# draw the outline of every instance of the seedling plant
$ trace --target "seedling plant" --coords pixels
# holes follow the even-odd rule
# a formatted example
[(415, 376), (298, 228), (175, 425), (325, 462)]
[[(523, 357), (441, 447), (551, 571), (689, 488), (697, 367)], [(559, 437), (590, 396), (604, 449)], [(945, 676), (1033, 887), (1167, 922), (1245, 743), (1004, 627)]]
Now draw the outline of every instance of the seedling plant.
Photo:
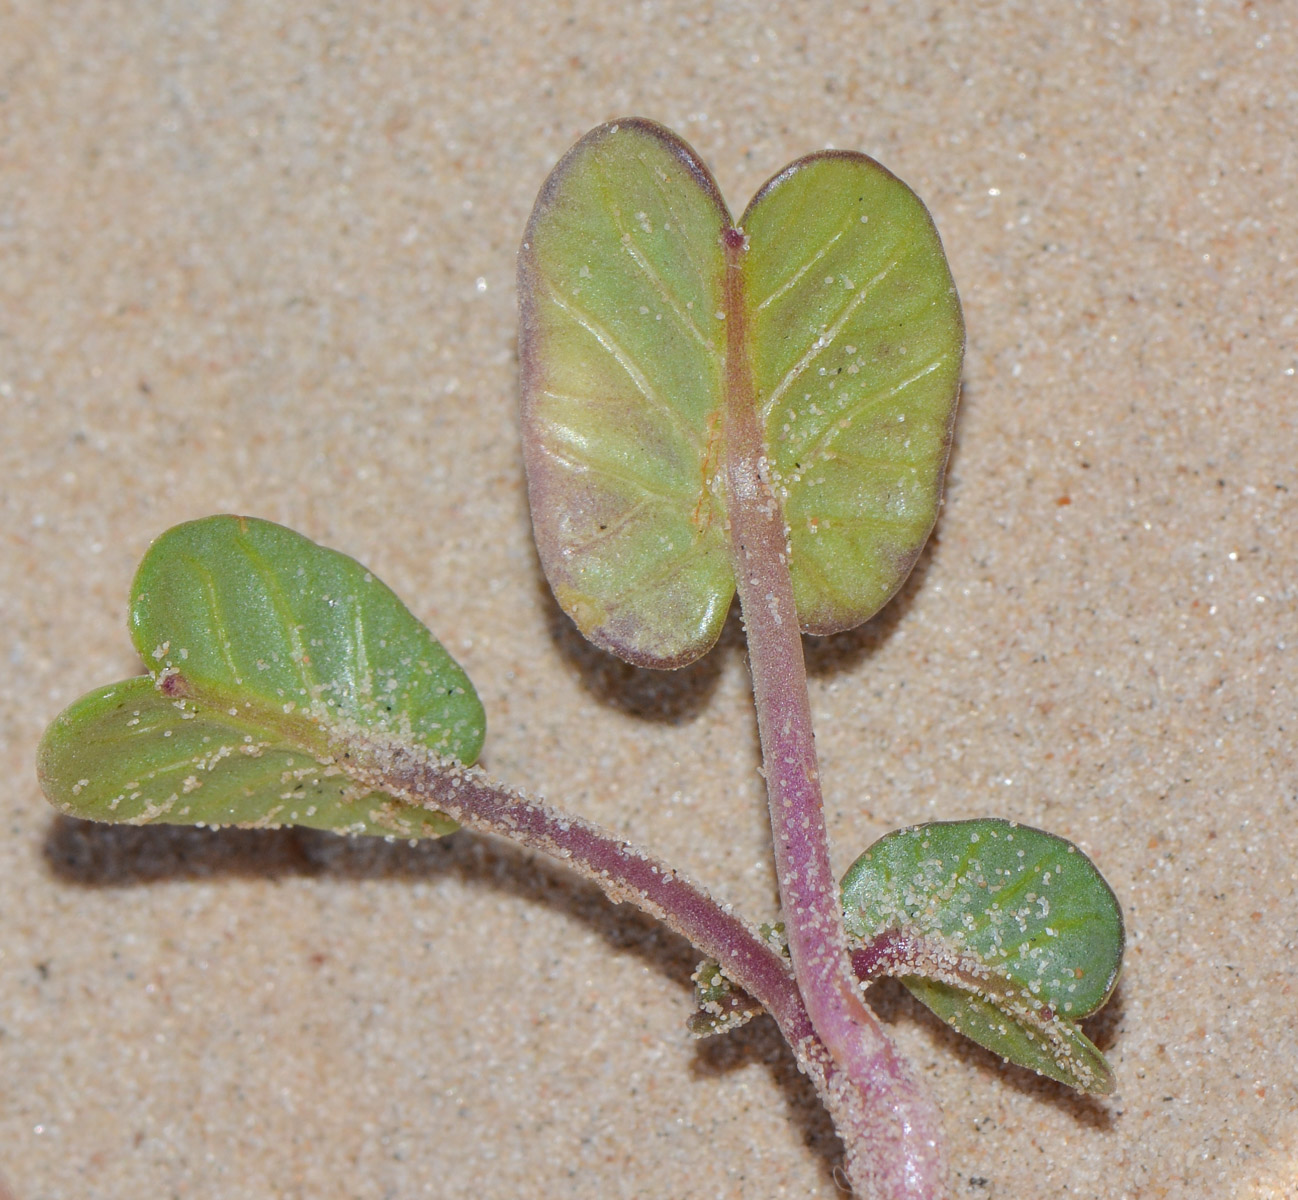
[(680, 668), (713, 647), (737, 592), (745, 628), (772, 825), (782, 922), (757, 929), (647, 850), (473, 768), (485, 735), (484, 713), (468, 677), (397, 597), (358, 562), (267, 521), (221, 515), (172, 528), (152, 545), (134, 578), (128, 623), (149, 675), (97, 689), (52, 723), (38, 752), (41, 783), (52, 804), (75, 817), (118, 822), (315, 828), (381, 837), (437, 838), (463, 824), (556, 856), (618, 900), (633, 903), (687, 937), (701, 952), (692, 1031), (720, 1035), (762, 1010), (774, 1018), (842, 1135), (847, 1175), (858, 1194), (890, 1200), (948, 1195), (939, 1111), (861, 995), (869, 980), (894, 975), (941, 1019), (1001, 1056), (1089, 1093), (1113, 1089), (1109, 1064), (1076, 1024), (1108, 1000), (1120, 971), (1124, 926), (1114, 894), (1088, 859), (1065, 839), (996, 818), (924, 824), (885, 835), (836, 882), (831, 871), (800, 636), (848, 630), (877, 612), (907, 576), (936, 519), (960, 376), (964, 332), (956, 291), (932, 220), (911, 189), (865, 155), (833, 151), (802, 158), (768, 181), (735, 223), (703, 161), (669, 130), (637, 118), (592, 130), (557, 165), (538, 197), (519, 256), (523, 437), (534, 529), (542, 564), (559, 603), (591, 641), (641, 667)]

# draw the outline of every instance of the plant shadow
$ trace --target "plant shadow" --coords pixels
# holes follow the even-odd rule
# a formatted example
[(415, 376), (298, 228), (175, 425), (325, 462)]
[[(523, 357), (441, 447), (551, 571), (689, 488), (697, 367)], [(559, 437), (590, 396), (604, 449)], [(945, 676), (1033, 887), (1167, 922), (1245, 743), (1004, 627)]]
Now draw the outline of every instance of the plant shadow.
[(860, 625), (842, 632), (825, 636), (804, 635), (802, 641), (807, 674), (810, 679), (829, 679), (855, 670), (885, 645), (905, 618), (922, 588), (931, 566), (940, 538), (936, 528), (925, 544), (909, 574), (893, 598), (874, 616)]
[(692, 722), (706, 707), (717, 686), (727, 657), (740, 650), (744, 642), (737, 603), (733, 603), (715, 648), (694, 662), (676, 670), (660, 670), (632, 665), (588, 641), (556, 601), (536, 559), (537, 590), (549, 636), (569, 668), (576, 674), (583, 687), (601, 703), (637, 718), (674, 725)]
[[(352, 881), (396, 879), (427, 882), (446, 877), (546, 908), (599, 935), (612, 951), (628, 955), (691, 992), (691, 975), (701, 957), (689, 942), (629, 904), (615, 904), (593, 885), (553, 861), (494, 837), (461, 830), (447, 837), (412, 843), (345, 837), (308, 829), (244, 830), (229, 828), (214, 831), (182, 826), (133, 826), (100, 824), (57, 815), (51, 823), (42, 848), (47, 869), (62, 883), (90, 889), (124, 888), (215, 878), (276, 879), (307, 877)], [(756, 1062), (766, 1065), (782, 1094), (790, 1119), (831, 1180), (840, 1169), (842, 1146), (810, 1083), (799, 1073), (794, 1056), (771, 1020), (764, 1016), (725, 1037), (699, 1042), (692, 1072), (701, 1079)], [(682, 1020), (681, 1037), (689, 1037)]]
[(794, 1056), (770, 1015), (763, 1013), (737, 1029), (701, 1040), (696, 1045), (693, 1073), (700, 1078), (718, 1077), (754, 1064), (763, 1065), (772, 1074), (784, 1097), (790, 1120), (799, 1128), (805, 1145), (825, 1168), (827, 1181), (844, 1190), (845, 1173), (842, 1167), (845, 1150), (828, 1112), (822, 1104), (810, 1080), (799, 1072)]

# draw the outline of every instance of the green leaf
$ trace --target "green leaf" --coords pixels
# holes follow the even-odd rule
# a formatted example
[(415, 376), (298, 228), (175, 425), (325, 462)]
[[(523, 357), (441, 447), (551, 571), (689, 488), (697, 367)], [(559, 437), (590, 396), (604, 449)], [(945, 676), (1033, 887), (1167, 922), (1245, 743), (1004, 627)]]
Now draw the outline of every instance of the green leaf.
[[(720, 963), (712, 959), (705, 959), (698, 964), (691, 978), (695, 985), (696, 1010), (689, 1019), (688, 1026), (694, 1037), (704, 1038), (733, 1030), (745, 1024), (763, 1011), (762, 1005), (726, 976)], [(789, 953), (783, 923), (759, 925), (758, 936), (787, 959)]]
[(691, 1033), (698, 1038), (709, 1037), (738, 1028), (762, 1012), (762, 1007), (729, 979), (715, 960), (705, 960), (699, 963), (692, 977), (695, 987), (696, 1010), (687, 1022)]
[(195, 700), (173, 700), (159, 691), (149, 677), (140, 677), (93, 691), (66, 709), (47, 730), (38, 753), (38, 771), (45, 794), (63, 813), (83, 819), (131, 824), (169, 823), (217, 827), (233, 824), (258, 827), (298, 825), (339, 832), (416, 838), (445, 835), (457, 827), (443, 814), (403, 805), (359, 788), (334, 763), (324, 764), (292, 737), (263, 723), (245, 709), (237, 716)]
[(1112, 1070), (1100, 1051), (1073, 1022), (1059, 1017), (1025, 995), (1000, 986), (992, 998), (943, 981), (912, 976), (900, 980), (910, 992), (954, 1029), (1007, 1060), (1085, 1092), (1096, 1094), (1111, 1094), (1115, 1085)]
[(891, 173), (865, 155), (828, 151), (796, 162), (760, 189), (740, 222), (750, 243), (743, 265), (754, 379), (776, 480), (783, 488), (795, 601), (805, 631), (824, 635), (853, 627), (877, 612), (904, 581), (935, 523), (955, 411), (963, 349), (963, 323), (955, 288), (934, 224), (917, 196)]
[(455, 825), (443, 816), (394, 805), (379, 794), (359, 794), (341, 770), (350, 751), (370, 740), (416, 743), (470, 764), (480, 751), (485, 725), (481, 704), (465, 674), (393, 593), (358, 562), (270, 522), (223, 515), (174, 527), (153, 544), (136, 574), (129, 615), (132, 638), (154, 677), (101, 689), (77, 702), (56, 720), (41, 745), (39, 768), (47, 796), (65, 812), (101, 819), (213, 824), (303, 824), (346, 831), (415, 837), (449, 832)]
[[(745, 214), (740, 287), (727, 288), (725, 238), (732, 219), (708, 170), (688, 145), (663, 127), (637, 118), (599, 127), (580, 141), (555, 168), (537, 200), (520, 255), (522, 422), (533, 522), (542, 564), (561, 605), (591, 640), (642, 666), (680, 667), (710, 649), (725, 619), (735, 584), (728, 533), (723, 404), (755, 405), (765, 434), (773, 482), (786, 510), (795, 596), (803, 628), (820, 634), (850, 627), (878, 611), (908, 573), (935, 520), (958, 385), (963, 337), (958, 301), (933, 223), (912, 191), (865, 155), (816, 154), (791, 166), (762, 188)], [(748, 350), (755, 394), (726, 396), (727, 329), (738, 325)]]
[(1112, 1076), (1102, 1056), (1074, 1024), (1097, 1009), (1109, 998), (1119, 975), (1124, 943), (1122, 912), (1109, 886), (1086, 856), (1064, 839), (1001, 819), (925, 824), (886, 835), (855, 862), (843, 879), (845, 922), (850, 936), (865, 943), (891, 932), (915, 939), (925, 952), (913, 957), (914, 974), (902, 973), (903, 981), (913, 994), (954, 1027), (1007, 1059), (1088, 1091), (1111, 1091)]
[(527, 227), (519, 261), (522, 419), (530, 501), (537, 547), (557, 600), (588, 638), (640, 665), (681, 666), (708, 650), (719, 635), (735, 587), (716, 480), (717, 426), (724, 344), (722, 235), (731, 219), (707, 169), (679, 138), (652, 122), (633, 120), (600, 127), (581, 140), (560, 162), (544, 186)]

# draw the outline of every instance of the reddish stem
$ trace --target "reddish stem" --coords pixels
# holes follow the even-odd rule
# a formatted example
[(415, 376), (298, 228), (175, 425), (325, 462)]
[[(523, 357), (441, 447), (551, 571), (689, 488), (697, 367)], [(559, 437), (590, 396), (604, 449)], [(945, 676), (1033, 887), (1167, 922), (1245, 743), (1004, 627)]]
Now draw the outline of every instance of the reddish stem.
[(876, 1195), (893, 1200), (905, 1197), (931, 1199), (946, 1194), (946, 1172), (940, 1147), (940, 1117), (935, 1105), (863, 1001), (849, 960), (838, 889), (830, 864), (799, 625), (793, 595), (782, 506), (772, 487), (747, 343), (742, 262), (747, 247), (741, 231), (731, 229), (725, 236), (727, 344), (723, 425), (728, 513), (738, 592), (745, 624), (774, 838), (775, 859), (783, 916), (795, 975), (812, 1024), (833, 1059), (863, 1096), (872, 1121), (871, 1140), (863, 1163)]
[[(878, 1123), (871, 1107), (835, 1064), (814, 1029), (787, 961), (750, 927), (698, 885), (648, 853), (588, 821), (552, 808), (453, 760), (441, 760), (421, 748), (404, 745), (385, 746), (357, 736), (342, 755), (346, 771), (365, 788), (384, 792), (404, 803), (439, 810), (469, 828), (494, 834), (558, 858), (596, 884), (614, 901), (631, 903), (661, 920), (723, 966), (726, 975), (770, 1012), (795, 1054), (801, 1070), (809, 1076), (835, 1122), (846, 1149), (848, 1177), (866, 1195), (872, 1178), (863, 1168)], [(881, 1192), (889, 1198), (909, 1192)]]
[(382, 791), (402, 802), (440, 810), (463, 825), (500, 836), (563, 861), (596, 884), (615, 901), (631, 903), (661, 920), (722, 965), (727, 976), (770, 1012), (829, 1111), (844, 1143), (848, 1177), (860, 1195), (889, 1200), (945, 1196), (945, 1184), (932, 1182), (933, 1154), (917, 1154), (911, 1142), (932, 1147), (925, 1099), (912, 1097), (917, 1088), (869, 1010), (862, 1045), (873, 1052), (864, 1087), (835, 1061), (818, 1035), (787, 962), (758, 934), (702, 888), (650, 854), (583, 819), (552, 808), (455, 761), (438, 759), (426, 750), (405, 745), (385, 746), (357, 737), (344, 755), (347, 773), (368, 789)]
[(920, 940), (890, 928), (875, 936), (870, 942), (859, 945), (851, 952), (853, 973), (864, 983), (881, 977), (924, 973), (920, 965), (933, 957), (932, 951)]
[(562, 860), (594, 882), (616, 902), (629, 902), (672, 927), (709, 957), (721, 964), (726, 975), (761, 1003), (789, 1033), (793, 1043), (812, 1033), (796, 984), (784, 959), (731, 910), (715, 901), (704, 888), (651, 854), (586, 820), (551, 807), (487, 776), (484, 772), (404, 746), (386, 752), (367, 745), (360, 748), (360, 762), (348, 762), (347, 772), (364, 784), (407, 802), (444, 812), (463, 825), (499, 835)]

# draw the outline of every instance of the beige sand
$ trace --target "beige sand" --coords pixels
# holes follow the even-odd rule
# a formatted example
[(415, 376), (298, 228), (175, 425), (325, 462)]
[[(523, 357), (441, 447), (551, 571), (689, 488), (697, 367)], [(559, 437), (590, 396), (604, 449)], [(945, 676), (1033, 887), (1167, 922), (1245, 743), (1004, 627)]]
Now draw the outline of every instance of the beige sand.
[(872, 152), (921, 192), (940, 226), (967, 309), (966, 383), (947, 505), (934, 543), (899, 601), (866, 629), (809, 648), (835, 854), (842, 867), (883, 830), (918, 819), (1001, 813), (1078, 839), (1108, 874), (1130, 918), (1129, 964), (1114, 1005), (1089, 1027), (1116, 1065), (1121, 1093), (1107, 1102), (1075, 1098), (950, 1036), (893, 988), (878, 1003), (944, 1104), (957, 1198), (1242, 1198), (1298, 1196), (1298, 919), (1294, 675), (1298, 473), (1298, 46), (1291, 4), (878, 4), (559, 4), (519, 18), (507, 3), (9, 3), (0, 10), (0, 445), (3, 788), (0, 793), (0, 1166), (19, 1200), (168, 1197), (834, 1197), (834, 1135), (766, 1022), (707, 1046), (687, 1039), (689, 949), (546, 863), (467, 835), (418, 849), (304, 836), (99, 828), (54, 818), (31, 769), (41, 727), (81, 691), (138, 670), (122, 621), (130, 574), (152, 536), (179, 520), (226, 509), (271, 517), (363, 558), (431, 624), (476, 679), (490, 713), (488, 767), (652, 845), (760, 919), (775, 905), (742, 644), (733, 623), (718, 653), (685, 673), (659, 677), (618, 665), (582, 643), (548, 598), (530, 544), (516, 429), (514, 251), (535, 192), (557, 155), (595, 122), (638, 112), (674, 125), (707, 157), (735, 207), (789, 158), (829, 144)]

